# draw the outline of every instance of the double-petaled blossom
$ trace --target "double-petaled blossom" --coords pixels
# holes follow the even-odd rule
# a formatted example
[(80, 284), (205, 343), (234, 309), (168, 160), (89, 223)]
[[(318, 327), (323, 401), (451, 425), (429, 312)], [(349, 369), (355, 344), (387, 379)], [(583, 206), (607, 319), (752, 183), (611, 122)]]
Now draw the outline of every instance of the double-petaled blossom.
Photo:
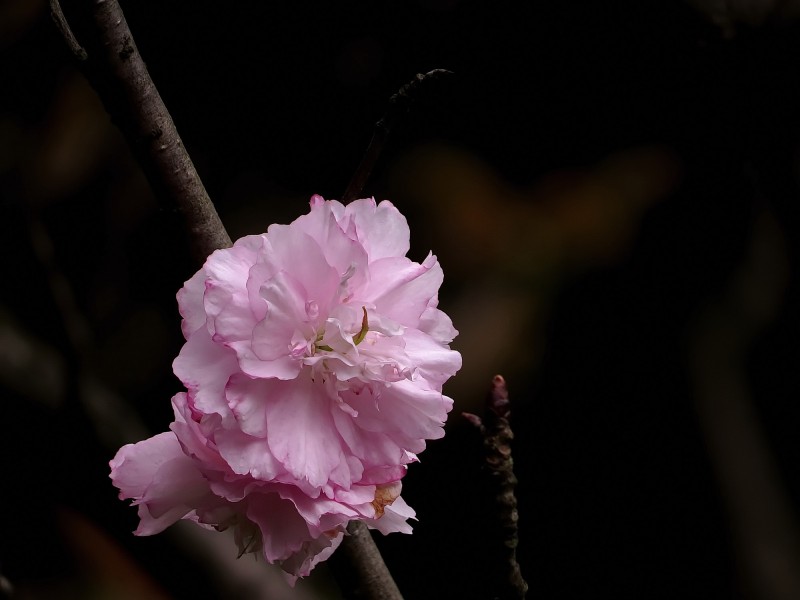
[(442, 394), (442, 384), (460, 368), (461, 356), (447, 346), (458, 332), (437, 305), (443, 271), (432, 254), (420, 264), (407, 259), (409, 232), (406, 220), (391, 203), (360, 199), (346, 206), (314, 195), (310, 212), (288, 225), (272, 225), (265, 234), (244, 237), (228, 249), (216, 251), (178, 293), (185, 344), (172, 368), (188, 390), (173, 397), (175, 418), (170, 431), (120, 449), (111, 463), (111, 476), (122, 498), (132, 498), (140, 511), (139, 535), (151, 535), (182, 518), (220, 530), (232, 527), (241, 552), (259, 552), (293, 576), (303, 576), (336, 549), (350, 520), (360, 520), (384, 533), (412, 531), (406, 520), (415, 514), (400, 497), (401, 479), (428, 439), (440, 438), (452, 400)]

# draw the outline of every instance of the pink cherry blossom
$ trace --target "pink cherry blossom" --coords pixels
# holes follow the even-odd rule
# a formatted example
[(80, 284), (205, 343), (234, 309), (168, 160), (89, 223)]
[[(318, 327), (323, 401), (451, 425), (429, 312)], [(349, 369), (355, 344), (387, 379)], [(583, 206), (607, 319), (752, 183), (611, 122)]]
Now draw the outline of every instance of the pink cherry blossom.
[(453, 400), (442, 394), (442, 385), (461, 367), (461, 356), (447, 346), (457, 334), (449, 318), (436, 307), (443, 271), (432, 254), (420, 264), (407, 259), (409, 232), (406, 220), (389, 201), (358, 200), (346, 206), (314, 195), (310, 212), (288, 225), (271, 225), (265, 234), (244, 237), (228, 249), (216, 251), (177, 294), (185, 343), (172, 368), (188, 390), (173, 397), (175, 418), (170, 431), (120, 449), (111, 463), (111, 476), (123, 499), (132, 498), (140, 513), (139, 535), (155, 534), (181, 518), (220, 530), (232, 527), (241, 552), (258, 552), (293, 576), (304, 576), (336, 549), (350, 520), (360, 520), (384, 533), (412, 531), (407, 522), (415, 513), (400, 497), (402, 476), (429, 439), (439, 439)]

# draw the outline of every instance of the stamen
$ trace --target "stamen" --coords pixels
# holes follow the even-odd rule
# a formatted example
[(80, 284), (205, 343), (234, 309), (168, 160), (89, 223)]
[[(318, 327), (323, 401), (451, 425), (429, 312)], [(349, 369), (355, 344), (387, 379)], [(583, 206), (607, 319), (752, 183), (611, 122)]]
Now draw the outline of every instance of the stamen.
[(318, 343), (323, 339), (324, 335), (323, 333), (319, 333), (313, 345), (314, 350), (333, 351), (333, 350), (330, 346)]
[[(353, 345), (359, 345), (364, 339), (369, 330), (368, 316), (366, 308), (362, 306), (363, 315), (361, 329), (353, 337)], [(318, 343), (324, 338), (324, 333), (319, 333), (317, 336), (315, 341), (312, 345), (312, 355), (318, 350), (333, 352), (333, 349), (328, 345)]]
[(353, 337), (353, 341), (354, 345), (359, 345), (364, 339), (368, 331), (368, 318), (366, 308), (362, 307), (363, 312), (363, 316), (361, 330)]

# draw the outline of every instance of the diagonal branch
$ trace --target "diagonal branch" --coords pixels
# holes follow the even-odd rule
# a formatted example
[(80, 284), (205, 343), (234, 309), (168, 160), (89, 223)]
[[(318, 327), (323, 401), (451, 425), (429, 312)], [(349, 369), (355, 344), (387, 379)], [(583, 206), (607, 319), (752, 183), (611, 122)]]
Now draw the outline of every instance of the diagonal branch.
[(351, 521), (347, 528), (347, 533), (340, 547), (331, 559), (335, 574), (342, 589), (348, 592), (347, 598), (358, 600), (404, 600), (384, 562), (367, 526), (361, 521)]
[[(176, 207), (183, 216), (189, 233), (195, 259), (201, 264), (213, 250), (231, 246), (231, 241), (182, 142), (170, 115), (149, 75), (117, 0), (91, 0), (87, 15), (78, 15), (91, 20), (84, 46), (79, 43), (64, 15), (58, 0), (50, 0), (51, 13), (56, 26), (79, 65), (134, 151), (155, 193), (164, 204)], [(361, 597), (367, 600), (403, 600), (366, 526), (359, 522), (351, 522), (340, 552), (347, 560), (338, 562), (346, 578), (355, 582)]]
[(70, 51), (77, 60), (82, 61), (86, 60), (88, 56), (84, 48), (79, 44), (68, 23), (58, 0), (50, 0), (50, 11), (52, 20), (64, 39)]
[(375, 129), (367, 150), (341, 199), (345, 204), (359, 197), (363, 190), (369, 177), (398, 118), (407, 112), (414, 99), (418, 94), (420, 89), (445, 76), (452, 75), (451, 71), (443, 69), (436, 69), (424, 74), (417, 74), (413, 80), (399, 89), (397, 93), (391, 96), (385, 115), (375, 124)]
[(180, 138), (174, 123), (155, 86), (139, 53), (121, 8), (117, 0), (94, 0), (82, 5), (88, 5), (86, 17), (92, 23), (87, 29), (83, 47), (75, 38), (57, 0), (51, 0), (51, 10), (54, 21), (85, 75), (97, 92), (106, 108), (134, 151), (156, 195), (164, 205), (176, 207), (184, 219), (196, 261), (202, 263), (212, 251), (231, 246), (231, 241)]

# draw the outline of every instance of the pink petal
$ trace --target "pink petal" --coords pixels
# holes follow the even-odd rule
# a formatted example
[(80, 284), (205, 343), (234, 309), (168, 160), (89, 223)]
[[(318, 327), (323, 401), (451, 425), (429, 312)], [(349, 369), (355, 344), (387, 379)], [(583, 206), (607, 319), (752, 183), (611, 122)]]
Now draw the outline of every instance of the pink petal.
[(344, 487), (351, 486), (349, 469), (342, 451), (341, 442), (333, 420), (329, 397), (321, 384), (317, 384), (307, 377), (300, 377), (290, 382), (278, 381), (273, 388), (275, 392), (266, 405), (267, 439), (273, 454), (295, 478), (307, 480), (311, 486), (320, 487), (330, 480)]
[(420, 317), (419, 330), (430, 335), (433, 339), (442, 344), (448, 344), (452, 342), (459, 333), (453, 326), (451, 319), (443, 312), (436, 307), (428, 306)]
[(220, 430), (215, 434), (215, 439), (220, 455), (226, 462), (234, 473), (242, 475), (249, 475), (257, 480), (272, 481), (285, 471), (280, 462), (274, 457), (266, 440), (262, 438), (251, 436), (237, 430)]
[(112, 483), (120, 489), (120, 499), (131, 498), (139, 505), (140, 524), (135, 535), (150, 535), (158, 533), (184, 516), (200, 503), (209, 492), (207, 483), (191, 459), (184, 454), (173, 432), (166, 432), (139, 443), (122, 447), (110, 463)]
[(367, 482), (362, 475), (361, 483), (383, 483), (400, 479), (405, 473), (405, 465), (408, 461), (404, 450), (390, 434), (363, 429), (360, 425), (361, 419), (357, 417), (353, 417), (342, 411), (334, 411), (333, 416), (338, 431), (350, 452), (361, 459), (362, 463), (374, 467)]
[(197, 461), (194, 466), (202, 470), (207, 477), (212, 470), (226, 471), (228, 467), (219, 455), (214, 442), (208, 438), (204, 428), (217, 429), (223, 420), (217, 415), (201, 417), (202, 425), (195, 420), (192, 406), (186, 393), (179, 393), (173, 397), (172, 402), (175, 419), (170, 428), (177, 438), (184, 453)]
[(183, 317), (181, 325), (182, 331), (184, 338), (188, 340), (190, 335), (200, 328), (206, 325), (207, 316), (204, 309), (203, 302), (203, 295), (205, 291), (205, 284), (206, 274), (203, 268), (201, 269), (191, 277), (177, 293), (177, 299), (181, 316)]
[(289, 559), (282, 561), (281, 567), (289, 574), (288, 578), (290, 585), (294, 585), (297, 577), (304, 577), (310, 574), (310, 573), (316, 565), (328, 559), (342, 542), (344, 535), (343, 528), (333, 532), (328, 532), (311, 541), (305, 545), (301, 551), (296, 553)]
[(392, 504), (385, 507), (383, 516), (377, 519), (364, 519), (365, 523), (372, 529), (376, 529), (385, 535), (396, 532), (408, 534), (412, 533), (412, 529), (411, 525), (407, 523), (407, 519), (415, 518), (415, 511), (406, 503), (402, 497), (398, 497)]
[(202, 329), (190, 336), (172, 365), (174, 373), (192, 393), (195, 407), (206, 414), (216, 413), (222, 417), (224, 425), (229, 426), (232, 419), (232, 415), (226, 403), (224, 391), (229, 378), (234, 374), (239, 372), (239, 366), (235, 354), (232, 350), (214, 342), (206, 330)]
[(442, 271), (434, 255), (429, 255), (421, 265), (404, 258), (386, 258), (370, 265), (370, 282), (361, 292), (361, 299), (372, 302), (378, 312), (404, 325), (414, 327), (418, 325), (420, 317), (427, 308), (432, 298), (436, 297), (443, 278)]
[(256, 247), (263, 247), (264, 241), (261, 236), (249, 236), (237, 242), (233, 248), (215, 251), (207, 260), (203, 269), (206, 273), (204, 300), (204, 308), (210, 320), (210, 330), (215, 340), (227, 342), (249, 339), (256, 320), (247, 291), (247, 285), (251, 268), (257, 261)]
[(267, 236), (271, 243), (271, 258), (280, 269), (290, 274), (305, 291), (307, 300), (317, 301), (321, 312), (326, 313), (339, 287), (340, 275), (326, 260), (322, 250), (317, 242), (309, 235), (297, 228), (291, 226), (273, 225), (268, 229)]
[[(322, 497), (314, 499), (310, 498), (304, 494), (298, 493), (297, 489), (290, 486), (277, 486), (277, 490), (281, 497), (291, 501), (306, 523), (309, 531), (313, 537), (317, 537), (325, 531), (346, 523), (351, 519), (361, 517), (359, 513), (351, 507), (339, 501)], [(365, 497), (371, 500), (374, 495), (374, 488), (371, 493), (368, 489), (365, 494), (352, 493), (350, 497), (357, 498)]]
[(306, 308), (309, 297), (305, 289), (299, 281), (285, 272), (280, 272), (261, 288), (261, 295), (267, 303), (266, 317), (253, 328), (251, 345), (253, 353), (259, 360), (272, 361), (288, 355), (291, 351), (295, 334), (298, 330), (309, 335), (313, 335), (315, 323), (309, 323), (308, 312)]
[(462, 367), (462, 359), (460, 353), (452, 350), (438, 342), (430, 336), (415, 329), (408, 329), (403, 337), (405, 344), (404, 350), (410, 362), (416, 366), (419, 374), (436, 390), (440, 390), (444, 382), (454, 375)]
[(301, 550), (311, 539), (306, 522), (299, 514), (293, 504), (289, 501), (281, 498), (274, 492), (264, 494), (255, 494), (248, 499), (246, 512), (247, 518), (256, 523), (262, 532), (263, 550), (265, 558), (272, 563), (289, 559), (297, 552)]
[(409, 249), (410, 232), (405, 218), (390, 201), (383, 201), (376, 206), (374, 199), (355, 200), (347, 205), (345, 214), (354, 222), (359, 241), (363, 244), (372, 262), (387, 257), (401, 257), (406, 255)]
[(341, 280), (346, 274), (351, 273), (348, 278), (350, 286), (358, 286), (363, 278), (368, 259), (367, 253), (362, 245), (356, 240), (348, 236), (332, 210), (335, 203), (321, 203), (316, 205), (312, 203), (310, 214), (299, 217), (292, 225), (297, 227), (314, 239), (322, 251), (328, 264), (335, 268)]

